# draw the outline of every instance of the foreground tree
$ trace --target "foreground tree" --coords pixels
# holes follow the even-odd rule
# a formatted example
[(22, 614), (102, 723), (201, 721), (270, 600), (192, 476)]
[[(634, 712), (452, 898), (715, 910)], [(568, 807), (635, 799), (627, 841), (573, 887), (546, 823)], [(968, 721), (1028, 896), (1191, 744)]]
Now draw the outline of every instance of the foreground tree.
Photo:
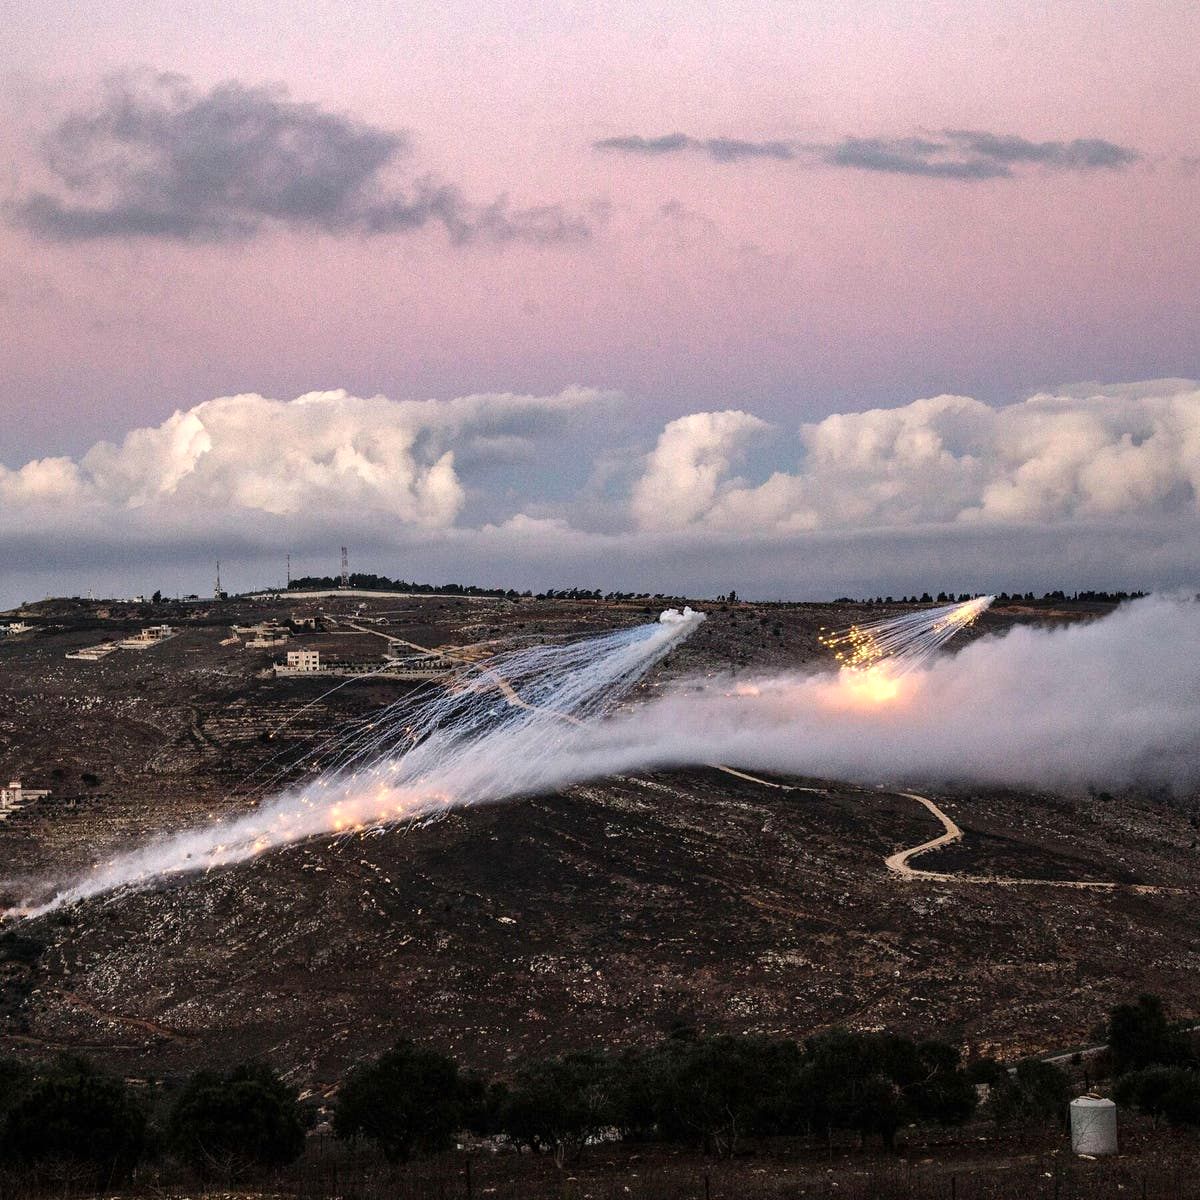
[(9, 1058), (0, 1058), (0, 1131), (8, 1112), (26, 1092), (32, 1080), (31, 1074), (28, 1068), (18, 1060)]
[(1059, 1123), (1066, 1122), (1071, 1089), (1069, 1076), (1055, 1064), (1029, 1059), (1018, 1064), (1013, 1074), (1006, 1073), (993, 1087), (990, 1104), (994, 1118), (1002, 1124), (1017, 1121), (1042, 1123), (1056, 1119)]
[(1155, 1066), (1127, 1074), (1117, 1079), (1114, 1096), (1118, 1103), (1135, 1109), (1157, 1120), (1163, 1119), (1176, 1128), (1194, 1128), (1200, 1125), (1200, 1072), (1192, 1068)]
[(499, 1128), (516, 1145), (529, 1145), (533, 1150), (551, 1149), (559, 1166), (569, 1158), (577, 1158), (587, 1142), (613, 1123), (613, 1100), (614, 1079), (612, 1063), (605, 1055), (592, 1052), (577, 1052), (528, 1064), (519, 1071), (505, 1099), (499, 1115)]
[(251, 1062), (237, 1067), (225, 1074), (201, 1070), (191, 1077), (171, 1109), (167, 1127), (168, 1142), (173, 1151), (203, 1177), (236, 1178), (264, 1168), (279, 1168), (297, 1159), (305, 1145), (305, 1125), (295, 1089), (289, 1087), (269, 1065)]
[(8, 1071), (9, 1083), (18, 1089), (4, 1116), (0, 1144), (0, 1158), (25, 1166), (82, 1170), (97, 1187), (126, 1181), (144, 1154), (148, 1145), (146, 1113), (123, 1080), (102, 1072), (82, 1058), (63, 1058), (47, 1071), (20, 1082), (18, 1074)]
[(467, 1106), (486, 1105), (474, 1080), (465, 1084), (453, 1059), (404, 1039), (374, 1062), (356, 1067), (345, 1080), (337, 1097), (333, 1125), (336, 1137), (351, 1139), (361, 1136), (377, 1144), (389, 1162), (406, 1161), (415, 1153), (431, 1153), (450, 1148), (457, 1130), (462, 1127)]
[(1186, 1065), (1192, 1058), (1191, 1049), (1186, 1035), (1173, 1028), (1162, 1000), (1155, 995), (1143, 994), (1135, 1002), (1118, 1005), (1111, 1010), (1107, 1031), (1108, 1051), (1115, 1074), (1119, 1075), (1153, 1066)]
[(659, 1133), (668, 1140), (693, 1141), (720, 1158), (733, 1155), (743, 1137), (794, 1132), (807, 1111), (801, 1100), (802, 1054), (796, 1043), (768, 1038), (724, 1035), (710, 1038), (676, 1038), (665, 1043), (647, 1058)]

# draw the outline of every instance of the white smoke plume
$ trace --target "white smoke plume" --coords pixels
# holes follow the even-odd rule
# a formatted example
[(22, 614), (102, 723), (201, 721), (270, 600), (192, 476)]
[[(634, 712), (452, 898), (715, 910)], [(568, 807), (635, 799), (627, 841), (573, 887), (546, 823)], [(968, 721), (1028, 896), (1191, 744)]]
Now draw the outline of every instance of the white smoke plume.
[(574, 731), (603, 714), (705, 617), (687, 608), (662, 612), (659, 622), (557, 645), (536, 645), (463, 667), (442, 691), (400, 702), (351, 730), (342, 742), (336, 763), (315, 782), (287, 792), (244, 816), (170, 836), (96, 866), (87, 876), (59, 890), (48, 900), (5, 915), (37, 915), (80, 900), (127, 887), (143, 887), (165, 877), (226, 866), (310, 837), (379, 828), (426, 817), (456, 807), (540, 790), (542, 781), (553, 777)]
[(585, 780), (626, 772), (714, 764), (892, 785), (985, 782), (1038, 789), (1161, 785), (1189, 791), (1200, 785), (1200, 603), (1192, 599), (1153, 597), (1122, 606), (1104, 619), (1057, 628), (1018, 626), (906, 673), (842, 670), (723, 682), (689, 681), (665, 696), (614, 714), (612, 704), (702, 618), (698, 613), (664, 614), (662, 622), (571, 644), (514, 652), (464, 674), (442, 699), (420, 708), (391, 709), (351, 738), (339, 770), (240, 819), (167, 838), (102, 865), (25, 911), (42, 912), (123, 887), (145, 887), (162, 877), (226, 865), (304, 838), (389, 825), (479, 803), (558, 790)]
[(980, 640), (897, 679), (856, 672), (781, 676), (685, 689), (582, 732), (554, 778), (543, 787), (635, 769), (667, 768), (709, 762), (864, 782), (950, 783), (981, 782), (1039, 789), (1118, 788), (1149, 783), (1188, 792), (1200, 786), (1200, 602), (1155, 596), (1122, 606), (1101, 620), (1056, 628), (1023, 626)]

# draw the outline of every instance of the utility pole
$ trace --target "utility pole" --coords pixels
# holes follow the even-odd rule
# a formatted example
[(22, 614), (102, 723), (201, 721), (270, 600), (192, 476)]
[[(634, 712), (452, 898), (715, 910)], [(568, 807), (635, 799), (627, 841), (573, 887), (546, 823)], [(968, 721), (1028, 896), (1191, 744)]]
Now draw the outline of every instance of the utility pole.
[(286, 570), (286, 588), (290, 589), (291, 576), (290, 569), (290, 551), (286, 556), (287, 563)]

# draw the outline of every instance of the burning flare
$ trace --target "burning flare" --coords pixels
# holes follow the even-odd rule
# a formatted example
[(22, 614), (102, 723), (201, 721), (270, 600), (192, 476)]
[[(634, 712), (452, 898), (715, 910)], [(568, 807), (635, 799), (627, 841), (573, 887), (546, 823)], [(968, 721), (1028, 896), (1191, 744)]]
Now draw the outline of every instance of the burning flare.
[(350, 729), (340, 741), (332, 764), (313, 782), (286, 792), (243, 816), (161, 839), (94, 867), (90, 873), (45, 899), (0, 914), (0, 918), (37, 915), (117, 889), (146, 887), (161, 878), (225, 866), (313, 836), (357, 833), (438, 815), (447, 809), (547, 789), (548, 765), (563, 754), (568, 740), (585, 721), (604, 715), (662, 658), (705, 619), (703, 612), (666, 610), (655, 623), (569, 642), (527, 647), (464, 666), (444, 688), (407, 697)]
[(991, 595), (956, 604), (924, 609), (831, 632), (822, 631), (821, 644), (834, 651), (835, 657), (844, 669), (852, 671), (873, 671), (886, 662), (888, 678), (894, 679), (925, 664), (931, 656), (957, 633), (974, 623), (995, 600)]

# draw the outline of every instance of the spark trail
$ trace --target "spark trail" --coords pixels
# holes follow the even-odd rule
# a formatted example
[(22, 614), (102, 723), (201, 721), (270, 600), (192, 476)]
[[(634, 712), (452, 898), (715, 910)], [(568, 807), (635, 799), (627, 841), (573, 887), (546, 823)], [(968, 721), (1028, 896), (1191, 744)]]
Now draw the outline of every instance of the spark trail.
[(894, 678), (925, 665), (939, 649), (959, 632), (974, 623), (995, 600), (989, 595), (961, 603), (929, 608), (822, 634), (821, 644), (834, 651), (836, 660), (846, 669), (863, 671), (886, 664), (888, 674)]
[(356, 833), (436, 816), (448, 809), (543, 790), (555, 773), (550, 767), (583, 722), (605, 715), (665, 655), (704, 620), (704, 613), (666, 610), (656, 623), (560, 644), (532, 646), (463, 666), (442, 689), (402, 700), (350, 729), (335, 753), (333, 765), (316, 781), (286, 792), (242, 816), (163, 838), (101, 864), (47, 898), (0, 914), (0, 918), (37, 916), (68, 904), (121, 889), (142, 889), (164, 878), (223, 867), (285, 845), (321, 835)]

